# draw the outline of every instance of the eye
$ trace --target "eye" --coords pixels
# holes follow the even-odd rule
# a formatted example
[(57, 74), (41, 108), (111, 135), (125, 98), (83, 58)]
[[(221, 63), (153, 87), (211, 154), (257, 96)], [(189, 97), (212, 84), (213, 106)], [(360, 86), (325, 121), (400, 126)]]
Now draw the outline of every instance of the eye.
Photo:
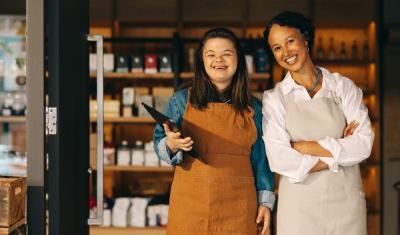
[(295, 39), (289, 39), (288, 42), (289, 44), (293, 44), (295, 41)]
[(229, 52), (225, 53), (224, 52), (223, 56), (232, 56), (233, 54)]
[(281, 48), (280, 46), (275, 46), (277, 47), (273, 47), (272, 50), (273, 52), (277, 52), (282, 49)]

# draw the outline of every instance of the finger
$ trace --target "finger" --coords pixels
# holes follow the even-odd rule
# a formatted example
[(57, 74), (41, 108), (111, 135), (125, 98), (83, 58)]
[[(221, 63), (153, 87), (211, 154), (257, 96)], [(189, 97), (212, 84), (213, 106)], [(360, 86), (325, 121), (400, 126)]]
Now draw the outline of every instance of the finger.
[(258, 216), (257, 214), (256, 222), (257, 224), (261, 222), (263, 220), (264, 216), (264, 208), (260, 207), (258, 211)]
[(194, 141), (189, 137), (187, 137), (183, 139), (180, 139), (181, 144), (186, 144), (192, 142), (190, 141)]
[(188, 148), (192, 146), (193, 145), (193, 141), (190, 142), (185, 144), (181, 144), (180, 147), (181, 148)]
[(168, 125), (164, 123), (163, 126), (164, 130), (166, 133), (171, 132), (172, 132)]
[(179, 138), (181, 139), (176, 139), (177, 143), (179, 143), (181, 145), (187, 144), (191, 142), (193, 140), (189, 139), (189, 140), (185, 138), (186, 139)]
[(180, 138), (181, 134), (180, 132), (171, 132), (173, 131), (166, 133), (168, 137), (175, 139), (182, 139)]
[(359, 125), (359, 123), (354, 123), (350, 129), (348, 133), (350, 134), (348, 135), (352, 135), (355, 131)]
[(182, 149), (183, 151), (187, 151), (185, 152), (192, 150), (192, 147), (187, 147), (189, 148), (179, 148)]
[(264, 222), (262, 232), (262, 234), (266, 234), (267, 230), (269, 230), (270, 223), (269, 218), (264, 217)]

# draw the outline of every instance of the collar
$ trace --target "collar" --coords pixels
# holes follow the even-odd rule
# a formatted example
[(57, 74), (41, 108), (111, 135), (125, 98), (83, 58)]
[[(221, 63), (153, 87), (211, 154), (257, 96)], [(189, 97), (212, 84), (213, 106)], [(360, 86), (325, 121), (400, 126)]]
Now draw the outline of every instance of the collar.
[[(290, 73), (291, 72), (287, 72), (282, 82), (281, 83), (281, 88), (284, 95), (286, 95), (292, 91), (294, 89), (298, 89), (305, 88), (302, 86), (297, 84), (292, 77)], [(324, 89), (334, 91), (336, 84), (335, 79), (334, 79), (332, 74), (326, 69), (322, 67), (317, 67), (321, 70), (323, 78), (322, 84), (322, 88), (320, 89)]]

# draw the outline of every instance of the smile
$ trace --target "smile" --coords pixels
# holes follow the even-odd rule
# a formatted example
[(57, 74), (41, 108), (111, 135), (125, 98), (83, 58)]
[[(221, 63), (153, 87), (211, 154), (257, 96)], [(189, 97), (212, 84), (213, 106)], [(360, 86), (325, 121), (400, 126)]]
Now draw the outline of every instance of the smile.
[(290, 65), (294, 64), (296, 62), (297, 56), (294, 56), (290, 57), (284, 61)]
[(227, 68), (227, 66), (214, 66), (213, 69), (218, 70), (226, 70)]

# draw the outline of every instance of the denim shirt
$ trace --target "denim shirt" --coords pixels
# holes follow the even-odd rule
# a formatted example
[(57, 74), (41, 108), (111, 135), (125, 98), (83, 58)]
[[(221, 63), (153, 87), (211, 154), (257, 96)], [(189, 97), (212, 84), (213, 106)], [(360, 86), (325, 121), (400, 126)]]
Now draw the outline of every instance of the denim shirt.
[[(263, 136), (262, 129), (262, 114), (261, 103), (253, 97), (252, 99), (254, 114), (254, 120), (257, 131), (257, 141), (253, 144), (250, 157), (256, 186), (258, 201), (259, 205), (264, 205), (268, 207), (272, 210), (275, 203), (275, 196), (273, 192), (274, 188), (274, 174), (271, 172), (266, 155), (264, 144), (262, 137)], [(179, 150), (175, 155), (171, 154), (166, 144), (166, 135), (163, 128), (159, 125), (156, 125), (154, 132), (154, 148), (156, 153), (160, 159), (172, 165), (176, 165), (182, 162), (183, 158), (183, 151)], [(169, 100), (165, 113), (169, 117), (176, 123), (179, 128), (181, 127), (186, 107), (188, 90), (186, 88), (175, 93)]]

